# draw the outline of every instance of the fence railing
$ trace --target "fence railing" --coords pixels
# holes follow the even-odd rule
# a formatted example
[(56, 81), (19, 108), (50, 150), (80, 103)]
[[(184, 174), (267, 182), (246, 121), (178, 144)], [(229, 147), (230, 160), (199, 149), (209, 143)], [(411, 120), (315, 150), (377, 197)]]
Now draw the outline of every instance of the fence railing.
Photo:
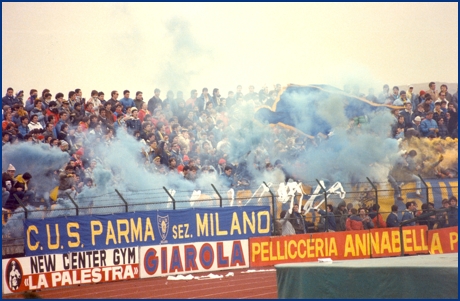
[(395, 204), (399, 207), (398, 211), (404, 210), (406, 201), (415, 201), (419, 209), (423, 203), (433, 203), (436, 208), (440, 208), (442, 199), (458, 194), (458, 179), (447, 179), (427, 180), (420, 178), (423, 184), (420, 190), (420, 195), (416, 195), (416, 182), (401, 183), (400, 194), (404, 200), (397, 199), (397, 193), (388, 182), (372, 182), (369, 177), (367, 182), (349, 183), (342, 184), (338, 182), (334, 184), (319, 180), (314, 183), (282, 183), (276, 184), (263, 182), (259, 185), (247, 186), (240, 186), (230, 190), (211, 184), (198, 190), (179, 190), (166, 187), (133, 191), (120, 191), (116, 189), (113, 191), (99, 192), (96, 187), (75, 197), (59, 198), (47, 208), (44, 201), (32, 206), (17, 198), (19, 207), (14, 212), (3, 212), (2, 221), (2, 255), (18, 254), (23, 246), (24, 237), (23, 224), (23, 219), (43, 219), (61, 216), (101, 215), (128, 212), (162, 210), (175, 210), (196, 207), (262, 206), (270, 206), (274, 235), (275, 221), (279, 219), (279, 213), (289, 208), (293, 203), (297, 203), (303, 208), (309, 209), (305, 213), (305, 220), (314, 225), (313, 230), (318, 231), (317, 226), (321, 216), (314, 213), (313, 208), (325, 208), (327, 204), (332, 204), (335, 208), (342, 200), (349, 206), (356, 208), (369, 208), (376, 204), (380, 206), (379, 213), (385, 218), (391, 211), (391, 206)]

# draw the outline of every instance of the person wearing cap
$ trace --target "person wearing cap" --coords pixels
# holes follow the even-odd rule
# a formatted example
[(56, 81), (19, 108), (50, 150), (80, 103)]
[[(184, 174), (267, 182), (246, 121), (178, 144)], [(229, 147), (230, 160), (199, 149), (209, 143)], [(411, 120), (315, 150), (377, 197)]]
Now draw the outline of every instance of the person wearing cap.
[(62, 152), (68, 153), (70, 156), (69, 151), (69, 144), (64, 140), (60, 140), (59, 145), (60, 148)]
[(131, 110), (131, 115), (130, 117), (126, 122), (127, 129), (130, 134), (134, 134), (134, 132), (139, 131), (139, 133), (142, 132), (142, 126), (141, 121), (138, 117), (138, 109), (135, 107), (134, 106)]
[(224, 172), (225, 167), (227, 163), (225, 159), (224, 158), (220, 158), (222, 159), (219, 159), (217, 167), (217, 173), (219, 176), (223, 174)]
[(413, 123), (411, 127), (416, 131), (419, 133), (421, 133), (421, 122), (422, 120), (420, 116), (416, 116), (413, 121)]
[(438, 126), (436, 122), (433, 118), (433, 111), (429, 111), (426, 115), (426, 118), (422, 121), (420, 126), (421, 132), (422, 137), (427, 137), (431, 134), (434, 134), (436, 137), (436, 135), (438, 131)]
[(13, 105), (14, 107), (14, 104), (19, 104), (20, 106), (24, 107), (24, 103), (23, 99), (24, 95), (24, 92), (25, 91), (22, 90), (18, 91), (15, 95)]
[(158, 173), (160, 172), (160, 168), (162, 164), (161, 163), (161, 157), (159, 155), (155, 155), (157, 156), (154, 156), (151, 166), (152, 167), (150, 167), (153, 172)]
[(406, 91), (407, 99), (412, 102), (413, 98), (415, 95), (415, 93), (413, 91), (414, 88), (413, 85), (410, 84), (408, 87), (408, 90)]
[(62, 105), (60, 109), (60, 112), (66, 112), (70, 117), (71, 112), (70, 103), (68, 100), (63, 100)]

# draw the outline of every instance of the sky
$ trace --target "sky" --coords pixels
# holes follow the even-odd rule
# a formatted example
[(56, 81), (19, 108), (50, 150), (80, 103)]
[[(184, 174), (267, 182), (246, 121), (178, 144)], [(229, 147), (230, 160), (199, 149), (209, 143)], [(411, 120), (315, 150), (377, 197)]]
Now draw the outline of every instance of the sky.
[(88, 99), (91, 90), (104, 91), (108, 100), (111, 90), (144, 91), (144, 99), (152, 98), (155, 87), (162, 90), (160, 97), (165, 98), (167, 90), (182, 90), (187, 99), (191, 89), (219, 88), (223, 97), (241, 83), (244, 94), (252, 84), (258, 92), (265, 84), (271, 89), (274, 84), (329, 84), (342, 88), (344, 84), (359, 83), (363, 90), (372, 87), (380, 90), (383, 84), (396, 85), (434, 81), (450, 83), (458, 83), (458, 3), (206, 3), (2, 3), (2, 93), (6, 93), (7, 86), (24, 90), (27, 98), (32, 87), (41, 90), (48, 88), (53, 95), (62, 91), (67, 97), (68, 91), (80, 88)]

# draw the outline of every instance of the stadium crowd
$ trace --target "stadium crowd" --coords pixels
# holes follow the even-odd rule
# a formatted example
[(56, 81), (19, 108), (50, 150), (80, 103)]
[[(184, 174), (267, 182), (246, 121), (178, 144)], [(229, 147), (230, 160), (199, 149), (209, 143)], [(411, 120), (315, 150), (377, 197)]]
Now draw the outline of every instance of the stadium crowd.
[[(227, 189), (247, 186), (252, 178), (247, 166), (228, 161), (231, 147), (226, 130), (232, 126), (232, 115), (238, 114), (238, 107), (243, 103), (252, 103), (254, 109), (263, 106), (271, 107), (282, 92), (281, 85), (276, 84), (271, 91), (266, 85), (257, 93), (254, 86), (249, 86), (249, 92), (244, 94), (241, 86), (237, 87), (236, 92), (229, 91), (227, 97), (222, 97), (217, 87), (210, 94), (207, 88), (202, 88), (200, 96), (194, 88), (186, 100), (182, 91), (168, 91), (163, 100), (160, 89), (155, 89), (153, 97), (145, 101), (142, 92), (122, 91), (122, 98), (118, 90), (111, 91), (108, 97), (103, 91), (92, 90), (88, 99), (84, 98), (81, 88), (68, 92), (67, 97), (60, 92), (53, 95), (49, 89), (44, 89), (39, 96), (37, 89), (31, 89), (27, 98), (22, 90), (14, 94), (14, 88), (8, 88), (2, 100), (2, 146), (21, 143), (49, 145), (50, 149), (56, 148), (68, 154), (68, 161), (61, 169), (52, 171), (53, 184), (45, 188), (33, 187), (33, 174), (27, 172), (17, 175), (15, 167), (7, 162), (7, 170), (2, 173), (2, 207), (14, 210), (18, 205), (15, 195), (33, 205), (43, 198), (49, 206), (53, 188), (57, 186), (57, 197), (75, 196), (85, 187), (91, 187), (94, 183), (93, 171), (98, 163), (91, 150), (96, 146), (108, 146), (118, 139), (122, 130), (144, 144), (136, 155), (140, 165), (153, 174), (163, 175), (175, 173), (192, 182), (203, 174), (214, 174)], [(388, 136), (397, 139), (416, 139), (423, 141), (458, 139), (458, 90), (451, 96), (446, 85), (442, 85), (439, 93), (433, 81), (425, 91), (414, 92), (411, 86), (408, 91), (401, 91), (395, 86), (390, 93), (389, 85), (384, 85), (382, 92), (376, 96), (371, 88), (367, 95), (360, 93), (358, 87), (344, 87), (345, 92), (373, 102), (402, 107), (391, 111), (395, 118), (394, 123), (388, 130)], [(312, 138), (281, 127), (271, 127), (272, 138), (264, 140), (263, 152), (253, 164), (260, 171), (276, 173), (280, 181), (296, 180), (296, 174), (286, 172), (283, 163), (327, 139), (327, 134)], [(388, 178), (395, 190), (401, 189), (396, 182), (402, 176), (412, 178), (419, 173), (431, 177), (458, 177), (457, 164), (442, 165), (442, 155), (435, 159), (417, 155), (415, 149), (402, 154), (401, 159)], [(355, 219), (368, 220), (366, 212), (349, 210), (344, 215), (352, 214), (350, 218), (337, 220), (335, 227), (329, 218), (329, 229), (343, 230), (358, 227), (371, 227), (373, 220), (356, 225)], [(360, 126), (361, 120), (350, 120), (349, 131)], [(339, 209), (327, 208), (325, 215), (332, 213)], [(420, 188), (417, 184), (417, 196)]]
[(402, 211), (401, 218), (398, 214), (398, 205), (392, 205), (391, 212), (386, 219), (379, 213), (380, 206), (376, 203), (370, 208), (363, 207), (356, 209), (351, 202), (347, 204), (343, 201), (338, 204), (336, 208), (329, 204), (327, 205), (326, 210), (319, 209), (315, 209), (320, 215), (320, 222), (315, 226), (313, 222), (307, 220), (304, 211), (299, 212), (299, 205), (295, 203), (292, 209), (282, 211), (277, 225), (275, 234), (280, 235), (286, 235), (301, 234), (318, 231), (321, 232), (332, 232), (347, 231), (366, 230), (376, 228), (399, 227), (402, 222), (404, 226), (427, 225), (429, 230), (450, 227), (458, 226), (458, 202), (456, 196), (452, 196), (448, 199), (443, 199), (441, 208), (435, 209), (433, 202), (425, 203), (421, 206), (421, 211), (417, 207), (417, 202), (409, 201), (404, 204), (406, 208)]

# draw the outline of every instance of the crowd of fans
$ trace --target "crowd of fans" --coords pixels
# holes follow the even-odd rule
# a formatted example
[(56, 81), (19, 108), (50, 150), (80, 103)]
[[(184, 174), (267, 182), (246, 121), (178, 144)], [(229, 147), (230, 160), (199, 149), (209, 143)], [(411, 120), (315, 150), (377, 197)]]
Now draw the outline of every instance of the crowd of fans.
[[(109, 100), (103, 92), (92, 90), (88, 99), (84, 98), (81, 89), (68, 92), (67, 97), (61, 92), (52, 95), (50, 89), (44, 89), (39, 96), (37, 89), (31, 89), (27, 100), (22, 90), (14, 94), (13, 88), (8, 88), (2, 100), (2, 146), (21, 143), (43, 144), (69, 154), (68, 163), (59, 170), (54, 172), (55, 184), (45, 188), (31, 189), (30, 182), (33, 175), (26, 173), (15, 176), (15, 167), (10, 164), (2, 176), (2, 207), (12, 209), (18, 206), (15, 195), (31, 204), (43, 198), (48, 206), (53, 198), (77, 195), (84, 187), (91, 187), (94, 183), (93, 171), (98, 162), (91, 154), (92, 147), (113, 144), (123, 130), (145, 145), (136, 155), (141, 166), (152, 173), (163, 175), (173, 173), (193, 182), (202, 174), (212, 174), (219, 178), (223, 186), (229, 189), (248, 185), (251, 177), (244, 165), (229, 162), (230, 143), (226, 132), (232, 125), (231, 117), (242, 103), (252, 103), (254, 108), (273, 105), (277, 98), (282, 93), (281, 85), (276, 84), (271, 92), (266, 85), (257, 93), (252, 85), (247, 94), (243, 94), (242, 86), (238, 86), (236, 92), (229, 91), (227, 97), (222, 97), (217, 87), (209, 94), (207, 88), (203, 88), (199, 97), (197, 90), (192, 90), (186, 100), (182, 92), (168, 91), (165, 99), (160, 99), (161, 91), (155, 88), (154, 96), (145, 102), (142, 91), (137, 91), (133, 100), (130, 90), (123, 90), (121, 99), (117, 90), (111, 91)], [(447, 90), (447, 85), (442, 85), (439, 94), (434, 83), (430, 83), (430, 89), (416, 94), (412, 87), (406, 92), (394, 87), (391, 94), (386, 84), (381, 95), (375, 96), (371, 89), (368, 95), (362, 95), (356, 87), (347, 92), (374, 102), (403, 106), (404, 110), (392, 110), (396, 122), (388, 132), (395, 139), (414, 137), (421, 139), (448, 138), (457, 138), (457, 125), (458, 91), (452, 96)], [(263, 154), (254, 164), (258, 170), (279, 174), (280, 182), (296, 177), (283, 168), (282, 161), (314, 147), (317, 141), (308, 137), (304, 137), (297, 132), (273, 127), (271, 139), (267, 139)], [(418, 166), (409, 162), (416, 154), (409, 152), (403, 155), (405, 163), (400, 165), (413, 176)], [(438, 168), (435, 175), (457, 177), (456, 171)], [(38, 196), (36, 192), (40, 189), (48, 191)], [(54, 197), (52, 190), (58, 187)], [(433, 166), (438, 166), (442, 159)], [(390, 183), (395, 179), (390, 176)]]
[(433, 203), (424, 203), (421, 207), (421, 211), (417, 207), (417, 202), (411, 201), (406, 202), (405, 208), (401, 213), (401, 217), (398, 213), (398, 205), (392, 205), (391, 212), (386, 219), (379, 212), (380, 206), (376, 203), (370, 208), (363, 208), (355, 209), (352, 203), (346, 204), (344, 200), (338, 204), (335, 209), (332, 205), (328, 204), (325, 211), (321, 209), (315, 209), (320, 215), (320, 221), (316, 224), (307, 218), (304, 211), (299, 212), (299, 208), (298, 204), (294, 204), (292, 209), (282, 211), (275, 231), (275, 235), (285, 235), (302, 234), (314, 232), (333, 232), (346, 231), (367, 230), (375, 228), (387, 228), (404, 226), (427, 225), (429, 230), (450, 227), (458, 226), (458, 202), (456, 196), (452, 196), (448, 199), (442, 199), (442, 207), (435, 209)]

